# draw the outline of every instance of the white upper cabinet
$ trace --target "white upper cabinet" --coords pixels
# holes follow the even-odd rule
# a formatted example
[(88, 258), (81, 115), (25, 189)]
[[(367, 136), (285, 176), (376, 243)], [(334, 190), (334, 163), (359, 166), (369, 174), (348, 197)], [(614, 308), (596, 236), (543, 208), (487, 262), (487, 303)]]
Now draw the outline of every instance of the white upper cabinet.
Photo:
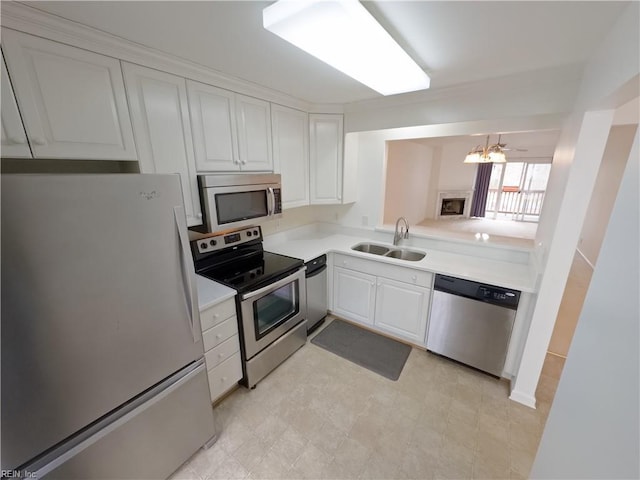
[(238, 127), (239, 160), (243, 171), (273, 171), (271, 125), (270, 106), (269, 102), (242, 95), (236, 95), (236, 107)]
[(23, 126), (5, 65), (3, 57), (2, 60), (1, 95), (1, 121), (2, 125), (1, 130), (2, 134), (1, 139), (1, 155), (4, 157), (19, 158), (31, 158), (31, 152), (28, 143), (26, 133)]
[(187, 79), (190, 112), (193, 129), (193, 139), (198, 171), (205, 172), (250, 171), (273, 171), (270, 107), (269, 102), (246, 96), (240, 95), (230, 91), (193, 81)]
[(304, 112), (281, 106), (272, 104), (271, 109), (273, 136), (273, 146), (274, 172), (281, 174), (283, 208), (289, 208), (309, 205), (309, 130), (308, 115)]
[(343, 116), (336, 114), (309, 114), (310, 130), (310, 167), (311, 171), (310, 192), (310, 204), (331, 204), (342, 203), (343, 171)]
[(198, 171), (237, 171), (240, 167), (238, 149), (235, 104), (235, 94), (230, 91), (193, 81), (187, 79), (187, 86), (196, 162)]
[(115, 59), (8, 29), (2, 28), (3, 51), (33, 155), (38, 158), (133, 160), (137, 158), (119, 61)]
[(185, 79), (177, 76), (144, 67), (123, 62), (123, 70), (135, 136), (140, 158), (139, 162), (141, 173), (180, 173), (187, 222), (189, 226), (202, 224), (202, 217), (199, 199)]

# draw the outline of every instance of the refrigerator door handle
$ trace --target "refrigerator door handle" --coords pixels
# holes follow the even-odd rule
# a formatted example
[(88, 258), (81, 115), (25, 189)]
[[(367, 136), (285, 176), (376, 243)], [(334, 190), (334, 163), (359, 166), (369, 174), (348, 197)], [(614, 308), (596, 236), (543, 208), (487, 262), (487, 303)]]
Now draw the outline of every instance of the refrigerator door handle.
[(194, 343), (198, 342), (199, 336), (195, 329), (196, 325), (196, 319), (199, 314), (197, 307), (197, 300), (195, 286), (195, 273), (189, 248), (189, 244), (187, 236), (187, 227), (184, 212), (182, 206), (174, 206), (174, 216), (179, 237), (180, 253), (180, 263), (187, 307), (189, 320)]

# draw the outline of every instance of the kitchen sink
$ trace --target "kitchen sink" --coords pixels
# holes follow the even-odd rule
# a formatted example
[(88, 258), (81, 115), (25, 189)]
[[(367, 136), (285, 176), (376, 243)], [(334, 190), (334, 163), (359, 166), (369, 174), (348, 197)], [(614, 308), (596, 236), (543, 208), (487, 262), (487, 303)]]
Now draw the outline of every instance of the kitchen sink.
[(351, 248), (352, 250), (379, 255), (384, 255), (391, 250), (387, 247), (379, 245), (366, 243), (360, 243)]
[(361, 243), (352, 247), (352, 250), (381, 256), (410, 261), (418, 261), (423, 259), (427, 255), (423, 252), (401, 248), (391, 248), (381, 245), (366, 243)]
[(386, 253), (384, 256), (399, 259), (411, 261), (418, 261), (424, 258), (426, 254), (423, 252), (416, 251), (404, 249), (399, 249), (395, 250), (392, 250)]

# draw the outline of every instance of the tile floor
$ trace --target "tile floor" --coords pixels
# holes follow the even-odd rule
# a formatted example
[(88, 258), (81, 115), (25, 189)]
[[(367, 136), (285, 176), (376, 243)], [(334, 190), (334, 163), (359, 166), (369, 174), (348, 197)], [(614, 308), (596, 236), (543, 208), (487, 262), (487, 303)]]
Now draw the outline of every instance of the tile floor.
[(539, 388), (539, 408), (534, 410), (508, 400), (508, 384), (424, 351), (413, 349), (398, 381), (389, 380), (339, 357), (309, 342), (250, 391), (241, 386), (214, 408), (220, 438), (210, 449), (199, 451), (174, 474), (170, 479), (353, 479), (526, 478), (530, 470), (562, 367), (557, 359), (543, 372)]

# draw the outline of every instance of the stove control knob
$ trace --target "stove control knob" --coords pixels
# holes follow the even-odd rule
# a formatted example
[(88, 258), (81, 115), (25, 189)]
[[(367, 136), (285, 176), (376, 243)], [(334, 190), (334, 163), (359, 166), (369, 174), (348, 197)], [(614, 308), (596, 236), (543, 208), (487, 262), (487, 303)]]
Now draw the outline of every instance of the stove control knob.
[(258, 236), (258, 231), (256, 230), (254, 230), (253, 233), (255, 236)]
[(208, 247), (208, 245), (204, 242), (200, 244), (200, 248), (203, 249), (207, 249)]
[(248, 237), (251, 237), (252, 236), (252, 232), (251, 231), (247, 231), (247, 233), (246, 233)]
[(211, 240), (210, 243), (211, 246), (215, 246), (217, 245), (217, 241), (215, 240)]

